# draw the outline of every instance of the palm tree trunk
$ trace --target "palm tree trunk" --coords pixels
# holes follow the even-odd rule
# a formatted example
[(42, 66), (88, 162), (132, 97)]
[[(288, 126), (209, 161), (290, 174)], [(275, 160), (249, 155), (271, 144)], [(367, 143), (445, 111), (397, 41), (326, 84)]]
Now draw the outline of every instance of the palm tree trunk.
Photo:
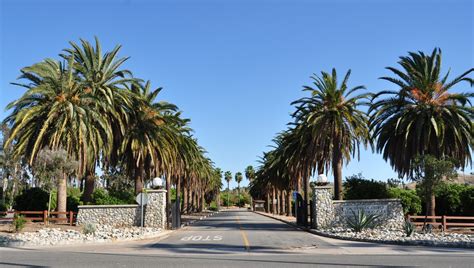
[(240, 196), (240, 182), (238, 182), (238, 206), (240, 209), (241, 206), (241, 204), (240, 199), (241, 201)]
[(276, 191), (274, 186), (272, 186), (272, 214), (276, 214)]
[(220, 200), (221, 202), (220, 197), (220, 190), (217, 190), (216, 199), (216, 203), (217, 211), (220, 211)]
[(181, 195), (182, 197), (181, 190), (182, 192), (181, 185), (181, 178), (177, 177), (176, 190), (176, 203), (177, 201), (176, 205), (179, 206), (177, 205), (181, 206)]
[(230, 193), (230, 184), (228, 180), (227, 195), (227, 208), (229, 208)]
[(138, 194), (142, 192), (143, 190), (143, 167), (144, 169), (143, 164), (144, 163), (140, 162), (138, 167), (135, 170), (135, 194)]
[(186, 187), (184, 187), (183, 192), (183, 197), (182, 212), (183, 214), (187, 214), (188, 206), (188, 201), (189, 203), (188, 196), (188, 188)]
[(333, 160), (332, 164), (334, 177), (334, 191), (335, 199), (338, 200), (342, 200), (342, 156), (340, 148), (335, 147), (333, 151)]
[(201, 203), (200, 210), (201, 212), (204, 211), (205, 207), (205, 194), (203, 190), (201, 190)]
[[(67, 210), (67, 176), (66, 174), (62, 174), (58, 181), (57, 188), (58, 186), (57, 193), (57, 211), (60, 212), (66, 212)], [(68, 215), (64, 214), (59, 214), (58, 217), (60, 218), (64, 218)]]
[(166, 209), (165, 207), (166, 211), (167, 226), (168, 228), (170, 227), (171, 213), (171, 178), (168, 174), (166, 177)]
[(280, 199), (281, 201), (281, 205), (280, 214), (282, 215), (286, 215), (286, 203), (285, 199), (286, 199), (285, 195), (285, 191), (283, 190), (281, 190), (281, 195)]
[(83, 198), (83, 202), (86, 203), (92, 202), (92, 194), (94, 190), (95, 186), (95, 178), (92, 170), (88, 169), (86, 169), (86, 173), (83, 179), (84, 183), (84, 190), (82, 198)]
[(267, 191), (266, 196), (266, 212), (269, 213), (270, 213), (270, 195), (269, 191)]
[(286, 215), (288, 216), (292, 216), (292, 206), (291, 202), (292, 198), (292, 192), (291, 190), (287, 190), (286, 192), (287, 198), (287, 204), (286, 202), (287, 208)]

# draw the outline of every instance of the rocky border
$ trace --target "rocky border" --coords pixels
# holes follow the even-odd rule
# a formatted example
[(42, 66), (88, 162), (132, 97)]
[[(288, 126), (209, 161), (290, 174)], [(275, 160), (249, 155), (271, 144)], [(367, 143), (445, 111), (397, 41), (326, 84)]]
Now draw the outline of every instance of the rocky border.
[(421, 240), (412, 241), (406, 240), (380, 240), (364, 238), (348, 237), (336, 235), (335, 234), (296, 225), (295, 223), (287, 221), (277, 217), (254, 211), (256, 213), (260, 215), (268, 217), (282, 222), (292, 226), (293, 227), (313, 234), (325, 237), (336, 239), (349, 241), (364, 242), (395, 245), (421, 246), (437, 247), (446, 248), (474, 248), (474, 243), (470, 243), (460, 242), (461, 243), (454, 242), (448, 243), (439, 241)]

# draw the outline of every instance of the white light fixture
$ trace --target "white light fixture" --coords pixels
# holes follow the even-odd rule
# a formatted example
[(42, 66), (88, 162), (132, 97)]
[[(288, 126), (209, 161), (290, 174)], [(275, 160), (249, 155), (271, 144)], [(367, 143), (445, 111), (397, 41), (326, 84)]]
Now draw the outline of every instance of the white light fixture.
[(163, 184), (163, 179), (159, 177), (155, 177), (154, 179), (153, 177), (152, 183), (152, 187), (155, 188), (162, 188), (164, 183)]
[(327, 183), (328, 181), (328, 180), (325, 174), (319, 174), (317, 178), (317, 182), (320, 183)]

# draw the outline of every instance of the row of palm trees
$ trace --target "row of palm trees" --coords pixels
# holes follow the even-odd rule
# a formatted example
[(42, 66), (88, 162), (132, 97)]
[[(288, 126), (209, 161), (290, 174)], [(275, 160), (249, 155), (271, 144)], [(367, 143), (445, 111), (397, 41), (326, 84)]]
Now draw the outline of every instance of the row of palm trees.
[[(82, 178), (85, 183), (83, 196), (84, 202), (89, 202), (94, 189), (97, 167), (106, 170), (112, 167), (127, 173), (134, 181), (136, 194), (142, 191), (147, 181), (156, 176), (166, 177), (167, 203), (169, 208), (171, 200), (170, 186), (175, 184), (178, 199), (182, 198), (185, 211), (189, 208), (203, 209), (206, 194), (216, 196), (221, 186), (221, 175), (192, 134), (188, 119), (183, 118), (177, 107), (173, 104), (156, 100), (162, 88), (153, 89), (150, 82), (134, 77), (131, 71), (123, 68), (124, 63), (129, 59), (117, 57), (121, 46), (116, 46), (113, 50), (103, 53), (99, 40), (95, 38), (95, 46), (84, 39), (78, 44), (70, 41), (70, 47), (62, 51), (58, 60), (49, 58), (21, 70), (20, 82), (14, 84), (27, 89), (22, 97), (8, 104), (7, 108), (12, 111), (4, 121), (11, 129), (11, 134), (6, 141), (5, 146), (12, 146), (12, 156), (18, 159), (25, 159), (31, 167), (41, 149), (48, 147), (53, 150), (63, 149), (79, 164), (74, 176)], [(58, 201), (59, 211), (65, 211), (66, 174), (57, 179), (58, 196), (65, 197)]]
[[(290, 201), (292, 188), (304, 193), (304, 200), (309, 200), (309, 180), (311, 176), (326, 173), (331, 170), (334, 177), (334, 189), (335, 199), (342, 199), (342, 166), (355, 157), (359, 158), (360, 146), (370, 147), (383, 156), (400, 176), (410, 178), (413, 174), (413, 162), (417, 156), (431, 155), (437, 158), (449, 157), (456, 160), (456, 168), (463, 168), (472, 163), (471, 155), (474, 139), (474, 129), (473, 125), (474, 111), (470, 100), (474, 95), (472, 91), (458, 93), (453, 91), (453, 86), (466, 81), (471, 88), (474, 80), (468, 76), (474, 69), (470, 69), (448, 82), (449, 71), (443, 76), (441, 72), (441, 49), (434, 49), (431, 54), (419, 52), (400, 57), (399, 65), (403, 68), (386, 67), (396, 76), (380, 78), (395, 84), (395, 89), (381, 91), (375, 94), (363, 92), (364, 86), (349, 87), (350, 69), (340, 81), (335, 68), (330, 73), (322, 72), (320, 76), (313, 75), (313, 86), (305, 86), (303, 90), (310, 95), (293, 102), (295, 109), (288, 129), (278, 134), (274, 140), (274, 147), (263, 155), (260, 166), (256, 173), (256, 178), (251, 184), (251, 191), (254, 196), (273, 195), (272, 200), (276, 198), (275, 190), (287, 193), (287, 205)], [(288, 207), (286, 214), (291, 214), (291, 207)]]

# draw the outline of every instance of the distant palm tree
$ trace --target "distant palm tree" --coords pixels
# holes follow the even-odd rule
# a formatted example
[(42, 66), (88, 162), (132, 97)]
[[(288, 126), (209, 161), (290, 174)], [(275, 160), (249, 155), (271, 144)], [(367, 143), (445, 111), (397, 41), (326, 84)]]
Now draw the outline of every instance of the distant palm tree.
[(240, 183), (243, 179), (243, 176), (241, 172), (237, 172), (235, 175), (235, 180), (238, 184), (238, 188), (239, 206), (240, 208), (240, 203), (241, 199), (240, 194)]
[[(317, 161), (310, 162), (314, 169), (314, 163), (323, 164), (332, 166), (334, 177), (335, 199), (342, 200), (342, 166), (344, 160), (349, 161), (355, 154), (359, 154), (359, 144), (367, 145), (369, 140), (368, 121), (367, 114), (358, 108), (365, 104), (364, 99), (368, 98), (369, 94), (352, 95), (358, 91), (365, 88), (364, 86), (348, 87), (348, 81), (351, 73), (350, 69), (346, 74), (341, 83), (338, 82), (336, 70), (332, 69), (332, 73), (323, 72), (321, 77), (317, 76), (313, 77), (315, 88), (305, 85), (304, 90), (310, 92), (311, 96), (302, 98), (292, 103), (296, 106), (296, 112), (292, 115), (295, 119), (295, 137), (300, 141), (304, 141), (308, 144), (301, 146), (298, 152), (306, 157), (310, 156)], [(305, 174), (305, 181), (309, 179), (309, 174)], [(302, 170), (308, 170), (309, 167), (302, 166)]]
[(468, 82), (472, 88), (473, 79), (467, 77), (474, 69), (470, 69), (451, 81), (447, 81), (449, 72), (445, 75), (441, 76), (441, 53), (440, 49), (434, 49), (431, 55), (426, 55), (422, 52), (415, 53), (410, 52), (408, 57), (400, 57), (399, 63), (404, 70), (388, 67), (397, 77), (380, 77), (398, 86), (397, 90), (383, 91), (375, 95), (370, 110), (371, 114), (370, 125), (373, 137), (377, 139), (376, 150), (382, 153), (385, 160), (389, 160), (393, 168), (401, 175), (411, 175), (415, 157), (429, 154), (439, 159), (446, 156), (457, 160), (456, 167), (463, 167), (471, 163), (471, 152), (473, 147), (474, 133), (473, 121), (474, 111), (469, 99), (474, 96), (474, 92), (457, 93), (449, 92), (452, 87), (463, 81)]
[(255, 171), (253, 167), (254, 166), (249, 165), (245, 170), (245, 175), (246, 177), (249, 181), (250, 183), (255, 177)]
[(228, 187), (227, 188), (227, 207), (229, 207), (230, 188), (230, 182), (232, 179), (232, 173), (230, 171), (226, 171), (224, 175), (224, 177), (227, 182)]

